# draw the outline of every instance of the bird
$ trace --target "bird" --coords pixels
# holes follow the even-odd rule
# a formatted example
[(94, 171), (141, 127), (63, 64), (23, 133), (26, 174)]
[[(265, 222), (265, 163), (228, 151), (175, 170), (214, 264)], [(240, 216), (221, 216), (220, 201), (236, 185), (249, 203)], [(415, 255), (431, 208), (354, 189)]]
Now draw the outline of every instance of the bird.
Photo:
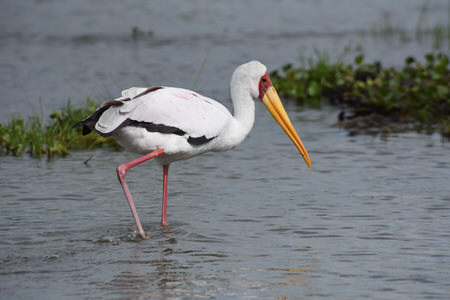
[(157, 160), (163, 168), (163, 187), (161, 225), (167, 227), (167, 190), (169, 165), (175, 161), (182, 160), (211, 151), (219, 152), (233, 149), (243, 141), (253, 127), (255, 115), (255, 102), (262, 102), (296, 147), (310, 169), (311, 161), (307, 151), (293, 126), (271, 81), (265, 65), (254, 59), (237, 67), (232, 74), (230, 84), (230, 93), (234, 114), (230, 113), (224, 105), (210, 98), (188, 89), (162, 86), (152, 86), (147, 88), (135, 87), (122, 91), (121, 97), (106, 101), (85, 119), (75, 124), (74, 127), (81, 126), (83, 136), (95, 130), (103, 137), (113, 137), (123, 148), (143, 156), (119, 165), (116, 169), (117, 176), (127, 200), (139, 234), (142, 239), (150, 239), (144, 230), (140, 220), (126, 180), (127, 171), (151, 159)]

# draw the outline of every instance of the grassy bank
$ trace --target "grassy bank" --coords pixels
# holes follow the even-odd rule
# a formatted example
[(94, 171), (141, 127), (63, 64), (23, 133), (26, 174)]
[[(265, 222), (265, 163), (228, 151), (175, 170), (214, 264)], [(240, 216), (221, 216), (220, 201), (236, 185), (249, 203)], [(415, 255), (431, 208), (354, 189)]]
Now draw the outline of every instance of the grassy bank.
[[(449, 85), (450, 79), (449, 58), (443, 54), (427, 55), (422, 63), (409, 56), (401, 69), (385, 68), (379, 63), (365, 63), (361, 55), (355, 57), (354, 64), (345, 64), (341, 62), (332, 63), (325, 53), (318, 53), (315, 58), (303, 60), (299, 68), (288, 64), (280, 70), (271, 73), (272, 80), (281, 96), (303, 105), (319, 108), (324, 103), (338, 106), (342, 110), (336, 123), (352, 132), (388, 132), (413, 129), (424, 130), (428, 132), (439, 131), (443, 136), (450, 137), (450, 92)], [(64, 156), (73, 150), (92, 149), (98, 147), (120, 148), (113, 139), (102, 137), (95, 132), (85, 136), (81, 135), (81, 128), (72, 128), (73, 124), (83, 119), (94, 111), (98, 105), (88, 98), (81, 107), (74, 108), (69, 101), (66, 106), (53, 112), (46, 121), (35, 115), (26, 119), (17, 117), (4, 124), (0, 124), (0, 154), (19, 155), (27, 153), (34, 157), (45, 157)]]
[(354, 59), (354, 64), (332, 63), (326, 54), (318, 53), (316, 58), (303, 61), (300, 67), (286, 65), (279, 71), (272, 72), (271, 77), (280, 95), (306, 105), (317, 107), (324, 103), (339, 106), (342, 110), (337, 124), (353, 131), (393, 131), (409, 129), (426, 130), (427, 132), (440, 131), (443, 136), (450, 137), (450, 92), (449, 85), (450, 79), (449, 60), (448, 56), (441, 54), (434, 55), (430, 54), (425, 57), (422, 63), (411, 57), (406, 58), (403, 67), (398, 69), (388, 67), (384, 68), (380, 63), (365, 63), (361, 54)]
[(92, 100), (87, 99), (83, 106), (78, 108), (74, 108), (69, 101), (66, 106), (59, 110), (55, 110), (47, 121), (43, 120), (37, 116), (32, 116), (27, 119), (19, 118), (15, 118), (4, 124), (0, 124), (0, 154), (8, 154), (18, 156), (24, 153), (28, 153), (33, 157), (39, 158), (43, 156), (50, 158), (54, 156), (64, 156), (73, 150), (92, 149), (96, 147), (111, 147), (115, 149), (119, 148), (114, 139), (102, 137), (96, 133), (84, 136), (81, 133), (81, 128), (72, 128), (73, 125), (95, 111), (97, 105)]

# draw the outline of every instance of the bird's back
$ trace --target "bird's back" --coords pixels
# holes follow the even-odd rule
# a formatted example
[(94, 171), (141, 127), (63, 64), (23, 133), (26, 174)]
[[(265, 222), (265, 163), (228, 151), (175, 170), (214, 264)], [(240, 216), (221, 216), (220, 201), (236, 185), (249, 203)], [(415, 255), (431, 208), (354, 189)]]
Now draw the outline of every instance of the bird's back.
[(205, 143), (219, 135), (231, 118), (229, 111), (221, 104), (214, 100), (187, 89), (168, 87), (159, 87), (141, 88), (133, 87), (122, 92), (122, 97), (107, 101), (90, 116), (76, 125), (83, 125), (85, 134), (94, 129), (103, 136), (112, 136), (124, 127), (143, 127), (149, 131), (182, 136), (187, 136), (193, 145)]

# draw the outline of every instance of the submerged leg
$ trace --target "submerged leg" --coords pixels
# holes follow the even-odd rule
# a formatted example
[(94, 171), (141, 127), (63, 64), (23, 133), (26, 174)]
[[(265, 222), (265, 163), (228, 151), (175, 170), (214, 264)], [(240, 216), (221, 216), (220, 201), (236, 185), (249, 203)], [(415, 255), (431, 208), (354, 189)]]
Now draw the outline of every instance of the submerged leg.
[(145, 233), (142, 226), (135, 207), (132, 197), (125, 179), (127, 171), (132, 168), (148, 160), (156, 157), (164, 153), (164, 149), (158, 149), (154, 151), (141, 157), (126, 163), (119, 165), (116, 170), (118, 178), (122, 186), (124, 192), (127, 199), (138, 230), (140, 236), (144, 239), (151, 239)]
[(168, 225), (167, 218), (167, 191), (168, 175), (168, 171), (169, 165), (164, 165), (163, 168), (163, 192), (162, 209), (161, 224), (162, 226), (166, 226)]

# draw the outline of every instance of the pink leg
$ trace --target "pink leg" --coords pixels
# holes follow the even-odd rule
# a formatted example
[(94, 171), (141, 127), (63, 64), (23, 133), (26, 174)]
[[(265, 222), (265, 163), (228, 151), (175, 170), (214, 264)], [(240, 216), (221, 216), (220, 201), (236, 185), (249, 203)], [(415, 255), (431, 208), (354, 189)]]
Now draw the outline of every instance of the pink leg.
[(164, 165), (163, 168), (163, 191), (162, 210), (161, 224), (162, 226), (166, 226), (168, 225), (167, 218), (167, 191), (168, 175), (168, 171), (169, 165)]
[(132, 197), (125, 179), (127, 171), (132, 168), (148, 160), (156, 157), (164, 153), (164, 149), (158, 149), (154, 151), (141, 157), (131, 161), (118, 166), (116, 170), (118, 178), (121, 184), (128, 202), (137, 227), (138, 231), (140, 235), (143, 239), (151, 239), (145, 233), (142, 226), (135, 207)]

